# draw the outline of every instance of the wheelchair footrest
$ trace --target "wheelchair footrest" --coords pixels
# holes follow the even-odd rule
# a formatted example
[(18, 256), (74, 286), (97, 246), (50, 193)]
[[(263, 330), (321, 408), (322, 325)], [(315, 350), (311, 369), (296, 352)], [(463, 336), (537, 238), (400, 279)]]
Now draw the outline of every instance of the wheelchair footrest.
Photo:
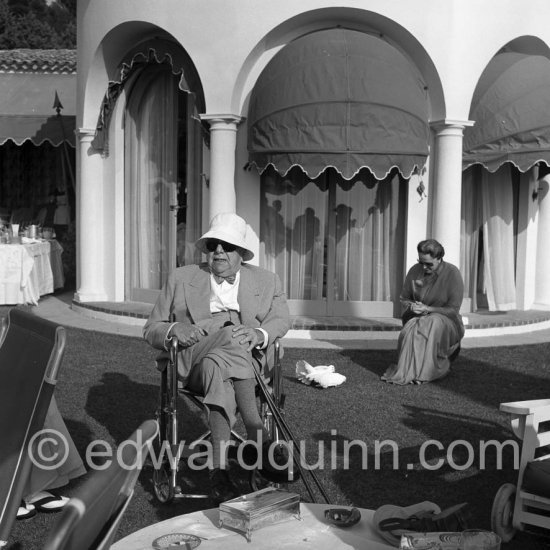
[(201, 494), (181, 493), (176, 493), (173, 498), (177, 498), (198, 499), (205, 499), (209, 498), (209, 495), (205, 494)]

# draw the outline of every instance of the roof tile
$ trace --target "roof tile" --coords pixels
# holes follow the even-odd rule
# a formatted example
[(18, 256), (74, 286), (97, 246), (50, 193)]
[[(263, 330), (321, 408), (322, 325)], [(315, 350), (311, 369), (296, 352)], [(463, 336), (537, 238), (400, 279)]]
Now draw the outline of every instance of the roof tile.
[(33, 49), (15, 49), (13, 50), (0, 50), (0, 72), (32, 72), (66, 74), (76, 74), (76, 62), (77, 54), (76, 50), (62, 49), (39, 50)]

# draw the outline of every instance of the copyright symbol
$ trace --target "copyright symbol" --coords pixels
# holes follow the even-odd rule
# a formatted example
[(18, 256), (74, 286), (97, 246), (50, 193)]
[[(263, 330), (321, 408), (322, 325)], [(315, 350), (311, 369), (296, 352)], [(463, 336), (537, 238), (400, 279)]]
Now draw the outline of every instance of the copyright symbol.
[(29, 443), (28, 450), (29, 457), (34, 465), (44, 470), (53, 470), (64, 464), (69, 454), (69, 447), (66, 437), (61, 433), (53, 429), (43, 429), (34, 434)]

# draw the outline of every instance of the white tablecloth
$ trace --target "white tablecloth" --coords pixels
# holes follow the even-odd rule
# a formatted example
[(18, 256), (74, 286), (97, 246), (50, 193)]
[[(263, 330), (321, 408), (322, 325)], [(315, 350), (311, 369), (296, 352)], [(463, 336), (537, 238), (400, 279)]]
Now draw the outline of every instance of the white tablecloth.
[(56, 240), (22, 244), (0, 244), (0, 304), (37, 304), (40, 296), (51, 293), (57, 288), (63, 287), (64, 279), (61, 256), (63, 249)]
[(337, 508), (341, 506), (301, 503), (301, 520), (293, 519), (265, 527), (252, 532), (251, 543), (247, 542), (245, 536), (234, 531), (224, 528), (218, 528), (219, 509), (210, 509), (178, 516), (155, 524), (140, 530), (118, 541), (112, 546), (110, 550), (151, 550), (153, 541), (160, 536), (172, 533), (186, 533), (198, 536), (202, 539), (198, 550), (219, 549), (244, 550), (269, 549), (280, 550), (285, 549), (340, 550), (344, 549), (385, 550), (396, 549), (384, 542), (372, 527), (372, 518), (374, 514), (373, 510), (360, 509), (362, 518), (359, 523), (349, 528), (341, 528), (328, 524), (324, 519), (324, 510), (328, 508)]

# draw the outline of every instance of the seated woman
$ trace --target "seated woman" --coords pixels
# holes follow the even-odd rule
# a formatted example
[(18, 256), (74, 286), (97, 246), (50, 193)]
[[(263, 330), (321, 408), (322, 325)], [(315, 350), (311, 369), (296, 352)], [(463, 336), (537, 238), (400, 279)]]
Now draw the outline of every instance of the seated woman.
[(417, 247), (419, 262), (408, 271), (400, 297), (404, 310), (402, 318), (403, 327), (398, 340), (398, 364), (390, 366), (382, 376), (382, 381), (402, 385), (413, 383), (419, 384), (441, 378), (448, 374), (452, 357), (458, 350), (464, 334), (464, 327), (459, 312), (463, 297), (463, 281), (458, 268), (451, 264), (443, 261), (444, 249), (440, 243), (432, 238), (420, 242)]
[(56, 512), (61, 510), (70, 499), (59, 494), (56, 490), (68, 484), (70, 480), (86, 473), (84, 465), (60, 413), (53, 395), (43, 425), (43, 435), (34, 442), (31, 453), (33, 463), (23, 492), (25, 496), (19, 507), (17, 514), (17, 520), (32, 518), (38, 512)]

